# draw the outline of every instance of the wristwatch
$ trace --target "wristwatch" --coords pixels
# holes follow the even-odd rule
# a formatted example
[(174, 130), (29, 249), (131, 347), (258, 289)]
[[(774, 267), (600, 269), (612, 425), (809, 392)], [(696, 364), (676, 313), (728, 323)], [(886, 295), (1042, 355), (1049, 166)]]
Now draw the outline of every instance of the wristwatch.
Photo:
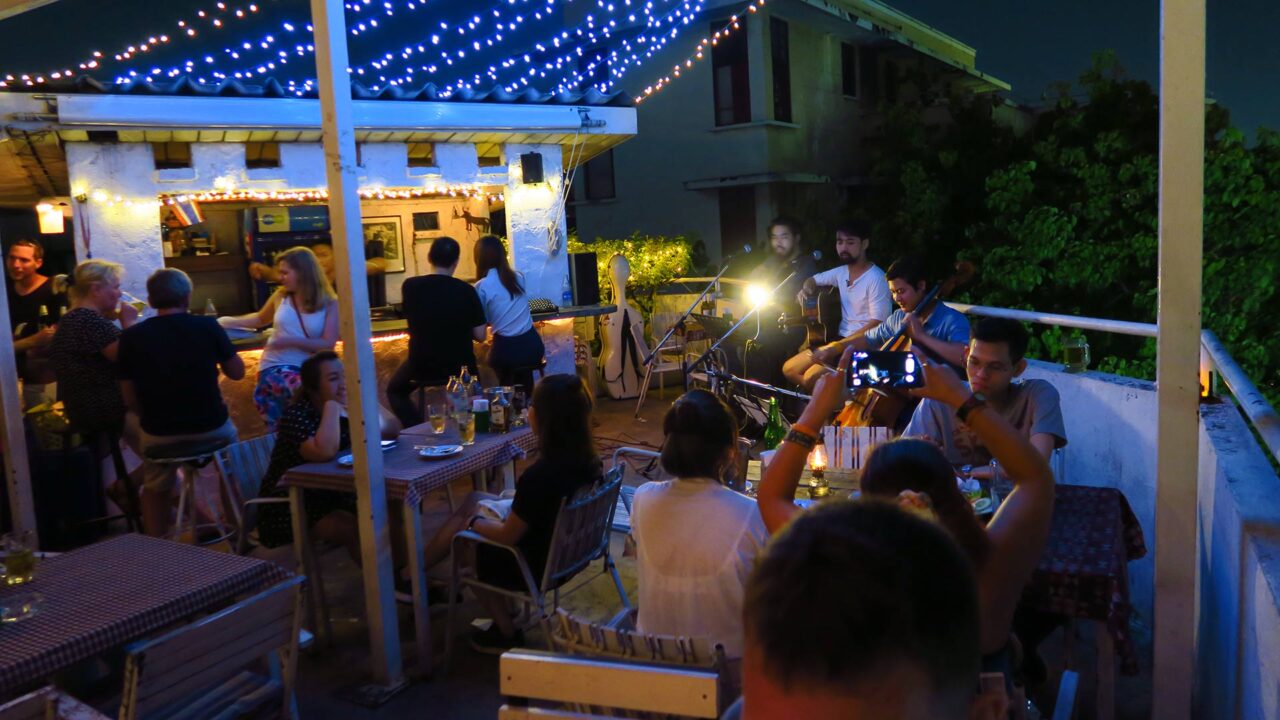
[(968, 416), (973, 410), (986, 405), (986, 399), (984, 395), (980, 393), (972, 393), (968, 399), (957, 408), (956, 415), (961, 422), (965, 422)]
[(817, 435), (805, 429), (793, 424), (791, 429), (783, 440), (799, 445), (807, 450), (811, 450), (815, 446), (818, 441)]

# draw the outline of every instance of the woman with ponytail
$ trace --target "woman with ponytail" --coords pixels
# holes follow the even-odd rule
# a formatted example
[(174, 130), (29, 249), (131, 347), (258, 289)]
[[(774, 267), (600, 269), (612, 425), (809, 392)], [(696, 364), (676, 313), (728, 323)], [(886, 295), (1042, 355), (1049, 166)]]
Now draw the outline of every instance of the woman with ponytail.
[(663, 417), (664, 442), (660, 460), (663, 470), (676, 479), (646, 483), (636, 490), (632, 508), (632, 536), (636, 544), (639, 593), (638, 630), (649, 633), (707, 637), (722, 645), (729, 660), (741, 659), (743, 643), (742, 619), (744, 587), (756, 558), (768, 537), (755, 501), (725, 487), (723, 477), (734, 467), (737, 450), (737, 422), (724, 402), (705, 390), (694, 390), (679, 398)]
[[(860, 474), (863, 496), (897, 499), (901, 506), (935, 520), (950, 533), (972, 564), (978, 580), (981, 635), (984, 669), (1004, 670), (1015, 607), (1047, 541), (1054, 500), (1054, 479), (1046, 461), (1026, 437), (986, 405), (981, 396), (973, 395), (950, 369), (924, 362), (925, 386), (912, 392), (950, 406), (990, 450), (1015, 485), (984, 529), (957, 486), (954, 470), (937, 447), (921, 440), (900, 439), (875, 448)], [(818, 431), (843, 406), (848, 394), (845, 377), (852, 351), (846, 351), (836, 371), (820, 378), (812, 399), (765, 471), (758, 495), (759, 508), (770, 533), (778, 532), (801, 511), (793, 502), (794, 494), (811, 443), (816, 441)]]
[(475, 262), (479, 279), (475, 286), (493, 336), (486, 364), (498, 375), (501, 385), (532, 386), (532, 371), (517, 369), (537, 366), (544, 357), (545, 350), (542, 339), (534, 327), (523, 277), (510, 267), (504, 243), (494, 235), (480, 237), (475, 246)]

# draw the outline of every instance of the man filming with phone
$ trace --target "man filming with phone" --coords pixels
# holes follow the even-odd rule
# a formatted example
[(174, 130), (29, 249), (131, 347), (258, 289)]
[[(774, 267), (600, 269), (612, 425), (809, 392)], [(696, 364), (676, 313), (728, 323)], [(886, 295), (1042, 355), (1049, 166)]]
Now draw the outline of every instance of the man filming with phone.
[(959, 368), (964, 366), (966, 344), (969, 338), (969, 324), (964, 315), (940, 302), (934, 304), (923, 319), (916, 311), (928, 292), (923, 266), (916, 258), (901, 258), (890, 265), (885, 274), (892, 299), (898, 307), (883, 322), (826, 345), (808, 354), (797, 355), (787, 362), (784, 370), (789, 380), (811, 391), (820, 376), (831, 370), (827, 358), (839, 358), (845, 348), (852, 347), (856, 350), (876, 350), (901, 332), (909, 338), (914, 352)]

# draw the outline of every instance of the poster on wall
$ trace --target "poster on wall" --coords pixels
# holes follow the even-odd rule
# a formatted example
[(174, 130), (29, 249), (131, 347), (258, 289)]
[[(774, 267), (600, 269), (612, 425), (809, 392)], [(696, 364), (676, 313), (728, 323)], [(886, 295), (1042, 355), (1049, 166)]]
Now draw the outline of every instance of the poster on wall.
[(376, 242), (381, 243), (382, 255), (386, 262), (386, 273), (400, 273), (405, 271), (405, 264), (402, 243), (401, 218), (397, 216), (362, 218), (363, 239), (368, 252), (369, 244)]

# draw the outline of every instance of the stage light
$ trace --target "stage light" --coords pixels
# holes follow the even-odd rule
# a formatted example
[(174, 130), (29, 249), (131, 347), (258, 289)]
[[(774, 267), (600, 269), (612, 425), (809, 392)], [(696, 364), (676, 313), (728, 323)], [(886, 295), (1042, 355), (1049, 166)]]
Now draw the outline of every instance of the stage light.
[(771, 299), (771, 291), (768, 287), (758, 284), (752, 284), (747, 287), (745, 295), (747, 300), (752, 307), (761, 307), (767, 304)]

